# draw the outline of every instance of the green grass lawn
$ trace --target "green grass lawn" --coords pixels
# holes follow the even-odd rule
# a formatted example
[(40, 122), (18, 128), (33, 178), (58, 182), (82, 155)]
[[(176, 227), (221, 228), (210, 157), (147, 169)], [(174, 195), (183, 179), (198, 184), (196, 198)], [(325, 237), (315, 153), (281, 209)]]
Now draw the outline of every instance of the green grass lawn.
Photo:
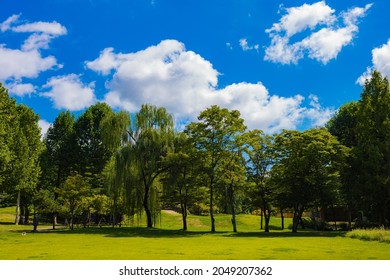
[[(164, 212), (155, 229), (147, 229), (143, 227), (122, 226), (121, 228), (76, 228), (73, 232), (67, 229), (54, 230), (45, 230), (35, 233), (30, 232), (33, 226), (16, 226), (9, 223), (14, 219), (8, 210), (0, 209), (0, 259), (48, 259), (52, 260), (69, 259), (73, 260), (90, 259), (102, 259), (106, 260), (133, 259), (141, 260), (154, 259), (164, 259), (168, 260), (183, 259), (196, 259), (235, 259), (275, 259), (279, 260), (302, 259), (332, 259), (336, 260), (347, 259), (390, 259), (390, 244), (376, 241), (364, 241), (350, 238), (339, 232), (319, 232), (305, 231), (294, 234), (287, 230), (283, 231), (277, 229), (280, 225), (280, 219), (275, 218), (271, 220), (272, 233), (265, 233), (259, 230), (259, 217), (248, 215), (238, 215), (238, 227), (239, 233), (231, 233), (230, 215), (216, 215), (216, 222), (217, 233), (210, 234), (209, 217), (189, 216), (189, 232), (181, 232), (181, 215)], [(286, 220), (287, 225), (292, 220)]]

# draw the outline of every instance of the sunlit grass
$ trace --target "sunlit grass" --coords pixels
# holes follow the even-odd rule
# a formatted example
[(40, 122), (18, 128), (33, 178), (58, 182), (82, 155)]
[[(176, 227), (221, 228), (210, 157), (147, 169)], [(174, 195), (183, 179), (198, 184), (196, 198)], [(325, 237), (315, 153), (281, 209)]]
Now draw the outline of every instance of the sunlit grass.
[[(145, 228), (143, 220), (134, 226), (124, 225), (120, 228), (103, 227), (77, 228), (73, 231), (67, 229), (50, 230), (46, 229), (36, 233), (31, 232), (32, 226), (18, 226), (10, 224), (0, 224), (0, 259), (29, 259), (58, 260), (69, 259), (74, 260), (91, 259), (116, 260), (121, 259), (138, 260), (157, 259), (176, 260), (184, 259), (193, 260), (230, 259), (234, 260), (243, 259), (284, 259), (288, 260), (295, 259), (390, 259), (390, 244), (377, 242), (368, 242), (344, 237), (344, 233), (338, 232), (321, 232), (305, 231), (294, 234), (288, 230), (280, 231), (280, 219), (271, 219), (271, 233), (265, 233), (259, 229), (259, 216), (237, 215), (239, 233), (232, 233), (230, 215), (216, 215), (216, 223), (217, 233), (210, 233), (210, 221), (208, 216), (188, 216), (188, 232), (182, 232), (181, 227), (181, 214), (163, 212), (161, 219), (153, 230)], [(290, 223), (286, 219), (286, 226)]]

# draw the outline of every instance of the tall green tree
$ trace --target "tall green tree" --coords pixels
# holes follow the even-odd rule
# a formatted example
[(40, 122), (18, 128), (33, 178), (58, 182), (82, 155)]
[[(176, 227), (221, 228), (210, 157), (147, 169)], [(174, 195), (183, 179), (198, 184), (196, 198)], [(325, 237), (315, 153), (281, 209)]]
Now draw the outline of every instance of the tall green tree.
[(105, 103), (98, 103), (91, 106), (77, 118), (74, 128), (75, 136), (76, 150), (73, 152), (78, 156), (77, 165), (78, 173), (89, 178), (91, 185), (95, 188), (102, 187), (101, 174), (105, 166), (112, 155), (112, 151), (105, 145), (103, 131), (103, 125), (102, 123), (106, 116), (112, 114), (112, 110), (110, 106)]
[(355, 153), (358, 163), (359, 176), (358, 177), (362, 200), (364, 206), (365, 214), (369, 217), (371, 221), (379, 223), (383, 225), (388, 225), (390, 216), (390, 179), (389, 175), (390, 165), (390, 92), (388, 79), (384, 77), (378, 72), (374, 71), (371, 78), (366, 81), (358, 106), (356, 132), (356, 144)]
[(340, 144), (336, 138), (324, 129), (312, 129), (302, 132), (285, 130), (275, 137), (275, 146), (277, 159), (271, 171), (271, 176), (274, 183), (285, 195), (289, 205), (294, 211), (292, 232), (296, 232), (303, 213), (306, 209), (316, 206), (325, 206), (330, 204), (336, 199), (340, 185), (340, 171), (344, 163), (348, 152), (348, 148)]
[(197, 156), (194, 148), (185, 133), (181, 132), (175, 134), (173, 149), (165, 158), (164, 163), (167, 167), (167, 168), (162, 177), (164, 196), (164, 202), (173, 205), (180, 205), (182, 220), (183, 230), (186, 231), (188, 227), (187, 224), (187, 217), (189, 209), (189, 205), (193, 203), (196, 198), (196, 190), (198, 187), (198, 181), (200, 166), (199, 167), (200, 162)]
[(352, 213), (362, 209), (361, 208), (359, 182), (358, 178), (360, 173), (358, 166), (358, 161), (356, 155), (355, 156), (357, 141), (357, 116), (359, 108), (359, 102), (350, 102), (341, 106), (325, 126), (331, 134), (337, 137), (340, 143), (352, 149), (350, 154), (347, 159), (347, 163), (342, 171), (342, 186), (341, 193), (342, 203), (347, 206), (348, 212), (348, 228), (352, 230)]
[[(10, 98), (6, 89), (0, 83), (0, 190), (16, 198), (16, 207), (15, 224), (28, 222), (29, 208), (31, 194), (36, 187), (40, 170), (38, 162), (41, 150), (40, 133), (40, 129), (38, 125), (39, 116), (34, 113), (33, 110), (22, 104), (18, 106), (14, 99)], [(22, 210), (22, 214), (25, 219), (20, 220), (20, 209)]]
[[(115, 135), (116, 140), (108, 142), (118, 142), (118, 136), (124, 140), (119, 150), (115, 153), (115, 157), (110, 162), (106, 174), (110, 188), (118, 199), (122, 193), (125, 195), (127, 210), (131, 215), (136, 211), (141, 211), (141, 205), (146, 215), (147, 221), (147, 227), (153, 227), (153, 218), (159, 210), (158, 199), (159, 194), (158, 183), (160, 175), (168, 168), (164, 164), (164, 157), (172, 150), (174, 130), (173, 117), (163, 108), (150, 105), (142, 105), (140, 111), (134, 115), (129, 127), (125, 128), (124, 124), (118, 124), (119, 130)], [(123, 137), (123, 132), (126, 132), (128, 137)], [(108, 120), (107, 123), (112, 123), (114, 120)]]
[(220, 169), (217, 170), (218, 177), (220, 177), (219, 184), (220, 184), (220, 188), (224, 189), (225, 198), (226, 206), (225, 212), (229, 212), (232, 216), (231, 220), (233, 232), (237, 232), (237, 228), (236, 215), (238, 208), (239, 204), (239, 200), (243, 194), (243, 190), (246, 184), (245, 163), (241, 149), (237, 141), (237, 146), (231, 151), (229, 151), (231, 155), (227, 155), (221, 162)]
[[(243, 135), (243, 140), (247, 159), (246, 166), (248, 181), (254, 185), (255, 189), (253, 197), (255, 197), (254, 202), (256, 206), (260, 206), (262, 210), (261, 212), (265, 219), (265, 232), (269, 232), (269, 223), (271, 215), (271, 208), (273, 197), (271, 185), (268, 182), (270, 170), (274, 162), (273, 142), (272, 137), (263, 133), (263, 131), (255, 129), (247, 132)], [(262, 229), (262, 220), (260, 223)]]
[(7, 89), (3, 87), (0, 82), (0, 192), (5, 192), (9, 190), (10, 186), (10, 182), (8, 182), (12, 179), (11, 172), (11, 163), (14, 156), (13, 149), (14, 145), (15, 133), (18, 129), (17, 113), (17, 109), (16, 101), (9, 97)]
[(141, 209), (134, 203), (134, 199), (129, 203), (129, 207), (125, 207), (127, 198), (134, 198), (136, 194), (133, 188), (130, 193), (126, 193), (125, 185), (130, 178), (132, 167), (130, 163), (129, 157), (127, 157), (129, 149), (125, 148), (129, 141), (129, 136), (130, 116), (127, 112), (122, 111), (115, 113), (107, 114), (102, 121), (102, 130), (103, 142), (106, 147), (113, 154), (103, 170), (104, 183), (107, 195), (111, 198), (112, 202), (111, 207), (112, 226), (114, 227), (117, 223), (117, 217), (121, 215), (126, 208), (128, 215), (134, 215), (136, 209)]
[(198, 117), (198, 122), (191, 122), (186, 128), (185, 132), (188, 134), (199, 154), (199, 158), (203, 159), (204, 172), (207, 177), (206, 185), (209, 187), (209, 204), (211, 224), (211, 232), (215, 232), (214, 203), (214, 199), (217, 183), (222, 178), (218, 174), (217, 170), (222, 168), (223, 160), (229, 156), (229, 152), (236, 143), (237, 136), (244, 132), (246, 128), (243, 120), (240, 116), (239, 111), (235, 110), (230, 111), (225, 108), (222, 109), (218, 106), (214, 105), (200, 113)]
[[(13, 142), (14, 146), (13, 145), (14, 156), (10, 166), (12, 166), (11, 173), (13, 184), (17, 193), (17, 202), (15, 223), (27, 223), (29, 216), (29, 205), (32, 203), (31, 198), (34, 191), (37, 186), (40, 173), (40, 167), (39, 162), (42, 145), (40, 140), (41, 134), (41, 130), (38, 124), (39, 116), (30, 108), (22, 104), (17, 106), (18, 125), (15, 134), (15, 138)], [(25, 219), (20, 222), (19, 208), (21, 209), (21, 216)]]
[[(155, 181), (167, 168), (163, 163), (163, 159), (172, 148), (174, 131), (174, 125), (172, 116), (167, 112), (165, 108), (148, 105), (142, 105), (141, 109), (135, 116), (134, 120), (131, 125), (129, 134), (131, 138), (130, 143), (132, 159), (138, 168), (138, 172), (143, 188), (143, 207), (146, 214), (148, 228), (153, 227), (153, 221), (152, 217), (153, 211), (150, 206), (158, 204), (152, 199), (156, 198)], [(135, 184), (139, 183), (135, 179)]]
[[(75, 117), (71, 112), (66, 111), (59, 114), (54, 121), (52, 126), (50, 126), (44, 139), (44, 143), (46, 148), (42, 154), (41, 159), (41, 165), (43, 169), (41, 180), (42, 188), (46, 189), (54, 193), (54, 200), (57, 200), (58, 196), (57, 192), (61, 187), (65, 181), (76, 169), (76, 165), (78, 158), (76, 153), (75, 132), (74, 133)], [(58, 214), (56, 210), (53, 214), (53, 230), (56, 227)]]

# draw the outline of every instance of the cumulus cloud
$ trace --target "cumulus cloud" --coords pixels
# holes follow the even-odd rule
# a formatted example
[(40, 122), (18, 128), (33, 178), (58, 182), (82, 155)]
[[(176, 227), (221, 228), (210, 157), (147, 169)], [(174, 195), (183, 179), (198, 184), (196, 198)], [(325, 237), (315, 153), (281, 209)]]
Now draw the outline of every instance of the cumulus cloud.
[(18, 81), (15, 81), (15, 82), (11, 84), (7, 84), (6, 86), (8, 89), (9, 93), (18, 96), (22, 96), (31, 94), (36, 92), (35, 86), (33, 84), (29, 83), (22, 83)]
[(290, 37), (308, 28), (312, 29), (319, 24), (332, 24), (336, 19), (333, 13), (336, 11), (326, 5), (324, 0), (311, 5), (305, 4), (299, 7), (294, 7), (286, 9), (287, 14), (282, 17), (279, 22), (273, 24), (272, 28), (266, 30), (266, 32), (272, 34), (276, 33), (285, 32), (287, 37)]
[(52, 69), (56, 66), (58, 66), (56, 59), (52, 56), (42, 57), (38, 50), (25, 51), (17, 49), (10, 49), (0, 45), (0, 80), (16, 79), (20, 79), (24, 77), (29, 78), (34, 78), (38, 76), (40, 72)]
[[(266, 30), (271, 39), (270, 45), (266, 48), (264, 59), (272, 62), (286, 64), (295, 64), (306, 55), (310, 58), (326, 64), (331, 60), (336, 58), (344, 46), (351, 44), (358, 31), (358, 20), (366, 15), (367, 11), (372, 7), (372, 4), (368, 4), (363, 8), (359, 7), (353, 8), (340, 12), (338, 16), (335, 15), (335, 10), (328, 6), (324, 0), (310, 5), (308, 3), (298, 7), (289, 8), (285, 9), (286, 13), (278, 23), (274, 23), (272, 27)], [(306, 30), (310, 30), (310, 34), (301, 40), (293, 42), (294, 35), (302, 32)]]
[(260, 82), (255, 84), (242, 82), (229, 85), (223, 88), (218, 88), (218, 71), (214, 69), (211, 63), (192, 51), (186, 50), (184, 44), (175, 40), (166, 40), (156, 45), (134, 53), (122, 54), (116, 54), (112, 48), (103, 50), (95, 60), (86, 63), (86, 67), (108, 77), (107, 87), (108, 92), (105, 96), (105, 101), (113, 107), (120, 108), (133, 112), (138, 110), (142, 104), (147, 103), (165, 107), (168, 111), (173, 113), (178, 123), (185, 121), (194, 121), (201, 111), (214, 104), (231, 109), (236, 109), (240, 111), (248, 127), (264, 129), (269, 132), (274, 132), (283, 128), (294, 129), (303, 121), (317, 125), (324, 116), (323, 112), (330, 109), (321, 108), (318, 102), (313, 106), (303, 106), (304, 97), (300, 95), (285, 97), (270, 94), (267, 88)]
[(358, 83), (363, 86), (364, 85), (366, 80), (371, 78), (371, 76), (373, 69), (375, 69), (382, 73), (382, 75), (384, 75), (390, 78), (390, 38), (387, 43), (379, 47), (372, 50), (372, 66), (367, 68), (365, 72), (358, 78), (357, 83)]
[(41, 93), (42, 96), (47, 97), (53, 101), (55, 108), (60, 109), (65, 109), (73, 111), (81, 110), (92, 105), (96, 102), (96, 98), (94, 92), (94, 84), (87, 85), (83, 84), (78, 75), (72, 74), (64, 76), (59, 76), (51, 78), (43, 87), (49, 89), (47, 92)]
[(0, 80), (4, 81), (10, 84), (21, 84), (14, 88), (13, 93), (19, 95), (32, 93), (31, 86), (20, 82), (25, 78), (36, 78), (41, 72), (53, 69), (57, 69), (63, 66), (57, 63), (56, 57), (50, 55), (46, 56), (42, 55), (41, 50), (49, 48), (49, 44), (52, 39), (67, 33), (66, 28), (57, 22), (45, 22), (21, 23), (19, 19), (21, 15), (13, 15), (0, 24), (0, 28), (1, 32), (5, 32), (32, 33), (25, 40), (19, 49), (15, 49), (9, 48), (5, 45), (0, 45)]

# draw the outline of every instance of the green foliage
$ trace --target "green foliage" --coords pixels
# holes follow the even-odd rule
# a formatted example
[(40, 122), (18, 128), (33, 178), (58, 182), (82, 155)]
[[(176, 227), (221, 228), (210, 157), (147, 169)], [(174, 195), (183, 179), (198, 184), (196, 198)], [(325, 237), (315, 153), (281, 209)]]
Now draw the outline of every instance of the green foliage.
[(337, 198), (340, 185), (340, 169), (343, 165), (348, 152), (348, 148), (340, 144), (334, 136), (324, 129), (311, 129), (303, 132), (293, 131), (284, 131), (275, 137), (275, 145), (277, 160), (272, 169), (272, 179), (279, 192), (284, 194), (285, 204), (294, 209), (294, 215), (293, 232), (297, 232), (297, 227), (302, 215), (303, 211), (309, 207), (316, 206), (323, 207), (332, 204)]
[(33, 110), (24, 105), (16, 105), (15, 100), (10, 98), (6, 89), (0, 83), (0, 181), (0, 192), (3, 192), (14, 197), (17, 203), (15, 223), (19, 223), (19, 208), (22, 207), (22, 213), (27, 219), (20, 221), (23, 223), (28, 221), (29, 210), (28, 206), (31, 202), (31, 196), (37, 185), (40, 172), (39, 164), (39, 158), (42, 148), (40, 140), (40, 129), (38, 125), (39, 116), (34, 113)]
[(64, 183), (66, 179), (75, 169), (77, 158), (76, 159), (75, 133), (74, 131), (75, 119), (74, 115), (70, 111), (66, 111), (59, 114), (54, 121), (52, 126), (50, 126), (45, 137), (44, 141), (46, 148), (43, 152), (41, 158), (41, 163), (42, 167), (45, 171), (42, 175), (42, 185), (47, 189), (54, 190), (54, 188), (58, 188)]
[(275, 161), (274, 149), (273, 144), (273, 140), (271, 136), (265, 134), (260, 130), (254, 130), (246, 132), (242, 137), (244, 148), (247, 160), (246, 165), (246, 170), (248, 178), (248, 181), (253, 187), (250, 192), (252, 195), (252, 202), (255, 207), (261, 207), (263, 215), (265, 216), (265, 231), (269, 232), (269, 222), (272, 210), (272, 205), (275, 198), (272, 186), (269, 181), (270, 170)]
[(357, 142), (354, 150), (357, 161), (356, 167), (359, 172), (358, 177), (360, 191), (359, 195), (364, 198), (363, 205), (364, 211), (371, 220), (376, 221), (383, 225), (387, 225), (390, 214), (390, 183), (389, 179), (390, 161), (390, 90), (387, 78), (382, 78), (381, 74), (375, 71), (370, 80), (367, 80), (359, 102), (359, 107), (357, 115), (356, 136)]
[(84, 176), (88, 177), (91, 184), (94, 188), (102, 187), (102, 184), (100, 175), (108, 161), (112, 155), (112, 147), (105, 145), (103, 124), (105, 121), (107, 116), (113, 114), (111, 107), (104, 103), (98, 103), (91, 106), (76, 120), (74, 128), (75, 134), (75, 140), (76, 148), (74, 152), (77, 156), (77, 172)]
[(206, 176), (204, 184), (209, 187), (209, 204), (211, 224), (211, 231), (215, 232), (215, 221), (213, 212), (214, 206), (214, 198), (217, 185), (222, 178), (221, 172), (218, 173), (218, 170), (223, 170), (228, 162), (226, 159), (230, 157), (232, 153), (236, 153), (239, 149), (237, 142), (237, 137), (244, 132), (246, 128), (243, 120), (240, 116), (240, 112), (236, 110), (229, 111), (228, 109), (219, 107), (214, 105), (200, 113), (197, 122), (190, 123), (186, 128), (185, 132), (187, 133), (196, 149), (199, 157), (202, 161), (203, 171)]
[(59, 196), (59, 200), (61, 201), (63, 208), (61, 209), (66, 216), (70, 219), (70, 226), (73, 231), (74, 225), (74, 218), (82, 213), (86, 208), (85, 199), (91, 195), (91, 187), (81, 175), (77, 174), (68, 177), (61, 188), (58, 192)]

